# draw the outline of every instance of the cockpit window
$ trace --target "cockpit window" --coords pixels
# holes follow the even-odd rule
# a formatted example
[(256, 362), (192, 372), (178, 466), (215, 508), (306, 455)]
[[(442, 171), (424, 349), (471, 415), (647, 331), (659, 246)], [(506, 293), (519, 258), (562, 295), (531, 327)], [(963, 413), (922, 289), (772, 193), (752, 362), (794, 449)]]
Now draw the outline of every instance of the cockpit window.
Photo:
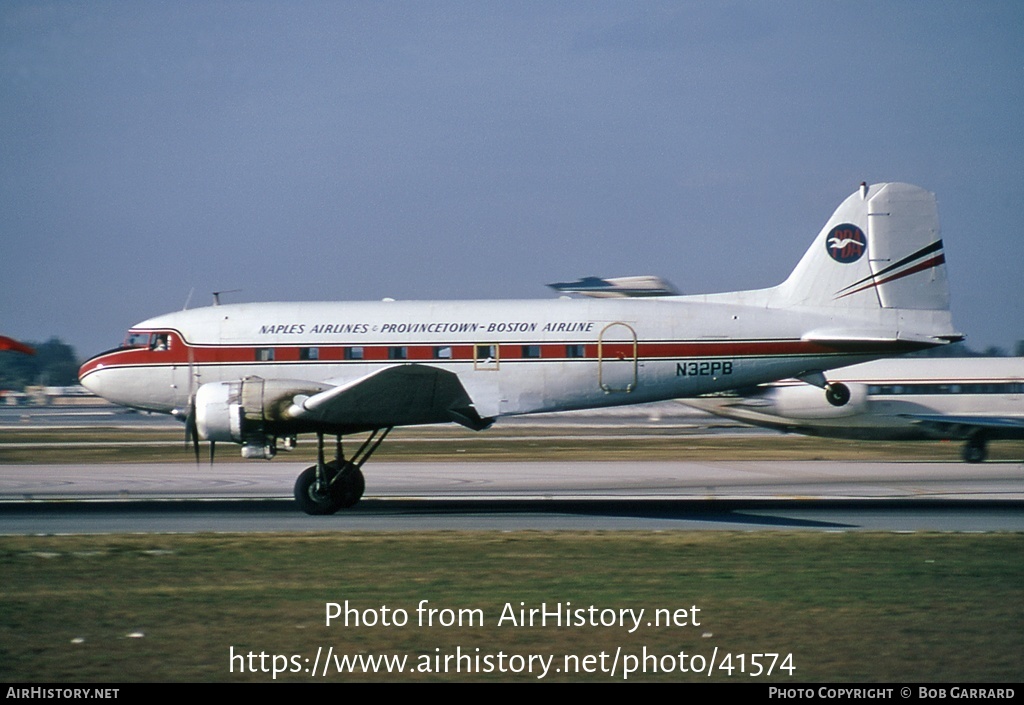
[(170, 337), (168, 333), (160, 333), (138, 332), (129, 331), (129, 332), (122, 346), (124, 348), (147, 348), (154, 351), (165, 351), (169, 349), (170, 345)]
[(150, 334), (129, 331), (122, 347), (129, 348), (148, 347), (150, 342)]
[(169, 349), (169, 336), (165, 333), (157, 333), (152, 335), (150, 343), (150, 349), (156, 351), (165, 351)]

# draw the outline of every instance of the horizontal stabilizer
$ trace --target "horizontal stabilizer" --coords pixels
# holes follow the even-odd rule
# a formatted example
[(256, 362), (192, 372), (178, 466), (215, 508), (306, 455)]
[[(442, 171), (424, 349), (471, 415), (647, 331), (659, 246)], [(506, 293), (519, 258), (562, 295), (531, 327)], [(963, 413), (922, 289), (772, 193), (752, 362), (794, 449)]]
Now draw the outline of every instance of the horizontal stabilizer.
[(957, 341), (964, 338), (959, 334), (953, 334), (941, 336), (930, 336), (901, 331), (894, 335), (892, 331), (877, 329), (847, 329), (833, 328), (831, 329), (818, 329), (805, 334), (800, 338), (805, 341), (831, 345), (854, 344), (870, 344), (907, 343), (929, 345), (943, 344)]
[(864, 329), (820, 329), (808, 332), (801, 336), (802, 341), (829, 344), (849, 342), (864, 343), (889, 343), (896, 342), (897, 338), (892, 331)]

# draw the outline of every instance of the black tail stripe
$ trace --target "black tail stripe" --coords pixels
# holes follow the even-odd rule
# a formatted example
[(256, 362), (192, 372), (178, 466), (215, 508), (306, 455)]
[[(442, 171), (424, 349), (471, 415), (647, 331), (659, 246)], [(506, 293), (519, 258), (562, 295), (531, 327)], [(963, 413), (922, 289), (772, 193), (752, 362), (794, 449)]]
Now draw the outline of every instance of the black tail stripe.
[(942, 249), (944, 242), (940, 239), (933, 243), (877, 272), (847, 286), (840, 290), (840, 292), (857, 286), (870, 280), (884, 275), (917, 259)]

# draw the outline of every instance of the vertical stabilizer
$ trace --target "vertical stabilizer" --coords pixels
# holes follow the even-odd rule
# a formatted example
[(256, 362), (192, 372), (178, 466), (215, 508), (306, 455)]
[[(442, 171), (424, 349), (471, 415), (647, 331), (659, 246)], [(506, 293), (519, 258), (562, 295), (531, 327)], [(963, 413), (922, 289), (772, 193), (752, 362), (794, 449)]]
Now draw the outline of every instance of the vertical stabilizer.
[(863, 186), (839, 206), (787, 280), (775, 290), (780, 299), (772, 302), (776, 305), (847, 310), (886, 308), (937, 311), (948, 310), (949, 300), (935, 196), (920, 188), (902, 182)]

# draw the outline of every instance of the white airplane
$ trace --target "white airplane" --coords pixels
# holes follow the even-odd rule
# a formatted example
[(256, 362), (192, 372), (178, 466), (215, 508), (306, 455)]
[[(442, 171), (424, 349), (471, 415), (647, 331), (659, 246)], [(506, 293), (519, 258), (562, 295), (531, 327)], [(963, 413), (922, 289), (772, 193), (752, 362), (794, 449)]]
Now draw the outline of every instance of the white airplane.
[(787, 380), (728, 393), (681, 401), (686, 405), (754, 425), (809, 435), (863, 440), (908, 440), (947, 439), (964, 440), (962, 459), (975, 464), (987, 458), (987, 443), (992, 440), (1024, 439), (1024, 358), (907, 358), (869, 362), (828, 373), (829, 382), (844, 384), (852, 393), (849, 403), (839, 408), (825, 403), (817, 389), (798, 380)]
[[(823, 387), (831, 404), (844, 405), (851, 395), (842, 384), (827, 384), (823, 370), (960, 340), (951, 322), (943, 250), (934, 195), (907, 183), (863, 185), (840, 205), (785, 282), (769, 289), (707, 295), (652, 297), (650, 278), (608, 280), (596, 289), (603, 298), (508, 301), (473, 301), (265, 303), (214, 306), (171, 313), (132, 326), (122, 347), (91, 358), (79, 370), (82, 384), (102, 397), (125, 406), (171, 414), (183, 420), (198, 455), (198, 439), (219, 442), (239, 443), (244, 458), (272, 458), (279, 449), (293, 449), (298, 433), (316, 433), (319, 458), (296, 481), (295, 497), (306, 513), (329, 514), (358, 501), (365, 487), (361, 467), (394, 426), (451, 422), (481, 431), (502, 416), (630, 404), (693, 396), (796, 376)], [(343, 456), (341, 436), (366, 431), (370, 435), (353, 456)], [(337, 436), (335, 459), (324, 460), (324, 434)]]

